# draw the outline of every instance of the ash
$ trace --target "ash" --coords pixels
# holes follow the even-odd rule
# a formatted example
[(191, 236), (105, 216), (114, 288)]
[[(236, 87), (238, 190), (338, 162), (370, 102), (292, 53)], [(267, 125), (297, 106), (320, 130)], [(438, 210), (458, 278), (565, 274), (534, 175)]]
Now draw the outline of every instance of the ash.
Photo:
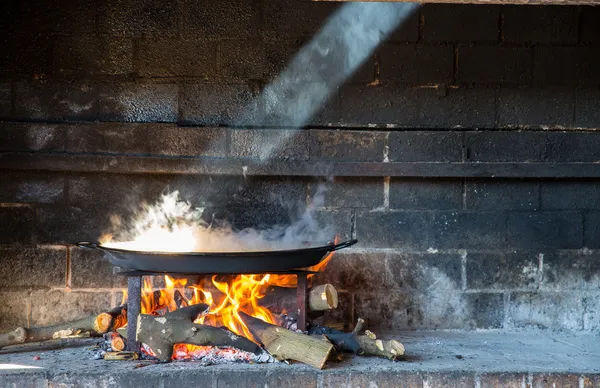
[[(222, 348), (210, 346), (191, 346), (182, 344), (178, 344), (174, 346), (173, 361), (191, 361), (198, 362), (204, 366), (228, 363), (272, 363), (277, 361), (265, 351), (259, 355), (231, 348)], [(153, 351), (146, 344), (142, 344), (142, 359), (147, 360), (156, 360)]]

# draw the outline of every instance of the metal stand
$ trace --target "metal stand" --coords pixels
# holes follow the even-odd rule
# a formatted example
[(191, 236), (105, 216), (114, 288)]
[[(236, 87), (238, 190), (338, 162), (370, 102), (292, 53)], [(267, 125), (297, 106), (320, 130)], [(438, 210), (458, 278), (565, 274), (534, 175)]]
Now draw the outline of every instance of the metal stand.
[(296, 293), (298, 313), (297, 324), (297, 328), (303, 331), (307, 330), (306, 329), (306, 305), (307, 283), (307, 273), (297, 273), (297, 288)]
[[(142, 276), (154, 276), (165, 275), (162, 273), (135, 271), (123, 273), (128, 277), (127, 321), (127, 335), (126, 350), (140, 353), (141, 343), (136, 340), (137, 318), (141, 311), (141, 296)], [(310, 271), (286, 271), (278, 273), (284, 273), (295, 274), (297, 277), (297, 288), (296, 293), (298, 314), (297, 323), (297, 328), (305, 332), (306, 328), (307, 292), (308, 283), (307, 280), (307, 275), (311, 273)], [(183, 274), (174, 274), (178, 276)]]
[(130, 276), (128, 279), (127, 320), (127, 333), (126, 350), (139, 353), (141, 348), (141, 343), (136, 340), (137, 318), (141, 311), (141, 294), (142, 276)]

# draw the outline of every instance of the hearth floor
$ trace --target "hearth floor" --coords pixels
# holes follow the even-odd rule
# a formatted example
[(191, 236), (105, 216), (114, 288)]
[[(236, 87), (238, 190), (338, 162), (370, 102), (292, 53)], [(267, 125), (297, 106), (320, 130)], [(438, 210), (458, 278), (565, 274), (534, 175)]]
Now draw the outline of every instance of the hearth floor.
[(368, 387), (430, 387), (547, 386), (600, 387), (600, 339), (599, 335), (532, 331), (512, 333), (492, 332), (423, 331), (395, 333), (394, 337), (400, 339), (406, 346), (406, 359), (395, 363), (384, 359), (360, 357), (349, 357), (343, 362), (329, 364), (325, 370), (319, 371), (301, 364), (288, 365), (283, 363), (258, 365), (234, 364), (203, 366), (196, 362), (178, 362), (166, 364), (155, 364), (139, 367), (146, 362), (93, 360), (93, 351), (88, 348), (98, 340), (73, 340), (68, 343), (49, 343), (24, 345), (0, 350), (0, 387), (193, 387)]

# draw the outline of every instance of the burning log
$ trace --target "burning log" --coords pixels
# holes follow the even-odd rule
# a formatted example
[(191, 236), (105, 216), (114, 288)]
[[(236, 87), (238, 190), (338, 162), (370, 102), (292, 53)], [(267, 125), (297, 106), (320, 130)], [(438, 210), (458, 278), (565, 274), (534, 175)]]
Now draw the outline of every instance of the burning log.
[(366, 335), (357, 335), (362, 329), (365, 321), (359, 317), (357, 324), (352, 332), (348, 333), (343, 332), (323, 326), (315, 327), (311, 328), (310, 334), (320, 337), (324, 335), (339, 349), (342, 351), (352, 352), (359, 355), (369, 355), (387, 358), (391, 360), (395, 360), (400, 356), (404, 355), (405, 349), (403, 345), (398, 340), (380, 340), (371, 332), (367, 330)]
[(208, 310), (208, 306), (204, 304), (197, 304), (167, 313), (163, 316), (159, 317), (143, 314), (138, 315), (136, 339), (150, 347), (160, 361), (167, 361), (171, 359), (173, 352), (173, 344), (188, 344), (202, 346), (211, 346), (235, 348), (256, 355), (259, 361), (266, 361), (271, 357), (252, 341), (237, 335), (227, 329), (192, 323), (198, 316)]
[[(324, 284), (312, 288), (308, 293), (308, 306), (310, 311), (323, 311), (337, 308), (338, 302), (338, 296), (337, 291), (333, 285), (329, 284)], [(297, 308), (296, 301), (296, 289), (284, 287), (271, 287), (266, 291), (266, 295), (259, 300), (259, 305), (265, 307), (277, 307), (289, 310), (293, 310)]]
[(114, 352), (106, 352), (103, 357), (104, 360), (113, 361), (118, 361), (137, 360), (139, 359), (139, 355), (135, 352), (116, 351)]
[(126, 321), (126, 306), (123, 305), (97, 315), (91, 316), (74, 321), (46, 327), (27, 328), (19, 327), (10, 332), (0, 334), (0, 348), (11, 345), (42, 341), (54, 339), (77, 338), (86, 338), (92, 336), (100, 336), (123, 325)]
[(113, 335), (110, 341), (110, 345), (113, 351), (123, 351), (125, 348), (125, 342), (122, 337), (118, 334), (114, 334), (116, 335)]
[(269, 353), (276, 358), (282, 360), (290, 359), (308, 364), (317, 368), (322, 369), (334, 348), (330, 342), (288, 330), (242, 313), (240, 313), (241, 318), (255, 337), (259, 339)]

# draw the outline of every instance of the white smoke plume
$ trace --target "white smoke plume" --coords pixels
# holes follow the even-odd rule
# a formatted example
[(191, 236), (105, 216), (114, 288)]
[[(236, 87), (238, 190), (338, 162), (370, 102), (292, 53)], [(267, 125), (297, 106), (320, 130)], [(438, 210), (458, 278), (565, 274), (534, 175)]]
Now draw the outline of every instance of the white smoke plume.
[(155, 204), (142, 206), (141, 210), (136, 212), (130, 220), (125, 222), (119, 217), (112, 218), (112, 228), (117, 233), (104, 235), (101, 241), (102, 246), (130, 250), (165, 252), (244, 252), (295, 249), (311, 246), (323, 245), (335, 238), (332, 225), (322, 225), (316, 218), (315, 211), (324, 204), (325, 186), (320, 184), (311, 202), (297, 219), (264, 229), (249, 228), (237, 231), (226, 221), (213, 221), (209, 223), (202, 218), (205, 208), (195, 208), (188, 202), (181, 200), (177, 191), (162, 196)]

